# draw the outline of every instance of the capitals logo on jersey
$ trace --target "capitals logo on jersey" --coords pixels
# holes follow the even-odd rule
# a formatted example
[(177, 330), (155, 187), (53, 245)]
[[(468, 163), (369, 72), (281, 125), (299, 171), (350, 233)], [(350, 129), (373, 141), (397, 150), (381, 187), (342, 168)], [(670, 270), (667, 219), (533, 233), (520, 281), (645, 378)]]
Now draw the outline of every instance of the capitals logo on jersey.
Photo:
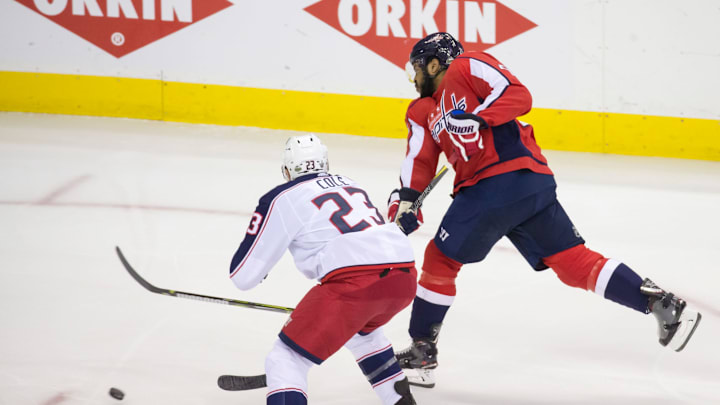
[(446, 108), (446, 94), (444, 89), (440, 101), (437, 106), (435, 112), (430, 114), (428, 122), (431, 134), (436, 143), (440, 144), (440, 137), (443, 132), (447, 133), (448, 137), (455, 147), (456, 153), (462, 157), (464, 161), (468, 161), (471, 157), (484, 149), (482, 138), (480, 134), (479, 123), (471, 120), (466, 120), (455, 119), (452, 114), (452, 111), (465, 112), (467, 105), (465, 97), (457, 100), (454, 93), (450, 95), (450, 101), (452, 108), (449, 112)]

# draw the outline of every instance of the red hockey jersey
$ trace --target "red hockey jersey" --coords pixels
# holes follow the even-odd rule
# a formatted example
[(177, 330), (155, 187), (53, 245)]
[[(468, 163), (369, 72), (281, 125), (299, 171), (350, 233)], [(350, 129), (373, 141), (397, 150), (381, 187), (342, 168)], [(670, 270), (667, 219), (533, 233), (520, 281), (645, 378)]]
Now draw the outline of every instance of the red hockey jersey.
[[(414, 100), (408, 108), (406, 118), (408, 133), (407, 153), (401, 169), (401, 185), (421, 192), (434, 176), (440, 152), (444, 152), (455, 173), (454, 192), (475, 184), (482, 179), (521, 169), (528, 169), (541, 174), (553, 174), (535, 140), (532, 126), (517, 120), (518, 116), (528, 113), (532, 105), (532, 98), (526, 87), (495, 58), (485, 52), (467, 52), (462, 54), (451, 63), (439, 87), (433, 96)], [(489, 127), (479, 131), (479, 135), (458, 133), (447, 121), (451, 110), (459, 110), (476, 114), (485, 120)]]

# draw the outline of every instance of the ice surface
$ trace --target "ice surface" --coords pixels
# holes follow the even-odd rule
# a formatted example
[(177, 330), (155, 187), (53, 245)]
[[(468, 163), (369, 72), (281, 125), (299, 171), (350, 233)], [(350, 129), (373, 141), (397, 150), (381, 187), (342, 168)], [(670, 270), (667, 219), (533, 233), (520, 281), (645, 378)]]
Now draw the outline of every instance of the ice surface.
[[(258, 198), (283, 179), (279, 170), (282, 145), (292, 131), (208, 126), (119, 119), (0, 113), (0, 405), (97, 405), (118, 403), (107, 394), (113, 385), (126, 393), (123, 403), (138, 405), (263, 404), (265, 391), (223, 392), (215, 386), (218, 374), (262, 374), (264, 359), (285, 319), (285, 315), (172, 298), (149, 293), (128, 276), (113, 252), (118, 244), (145, 279), (160, 287), (292, 307), (314, 283), (301, 277), (287, 254), (262, 285), (250, 292), (237, 291), (227, 278), (229, 260), (243, 237)], [(682, 353), (672, 352), (656, 343), (655, 320), (560, 282), (552, 272), (534, 272), (506, 239), (499, 243), (484, 262), (466, 266), (459, 275), (457, 300), (448, 315), (440, 337), (436, 388), (413, 390), (419, 404), (720, 404), (720, 267), (720, 162), (710, 162), (546, 151), (559, 183), (559, 198), (591, 248), (627, 263), (639, 273), (685, 298), (705, 316), (695, 336)], [(330, 151), (331, 170), (362, 183), (377, 206), (384, 206), (389, 191), (396, 186), (405, 146), (403, 140), (320, 134)], [(310, 404), (371, 404), (379, 402), (348, 352), (342, 351), (309, 373)], [(447, 176), (424, 203), (425, 225), (411, 237), (420, 265), (424, 250), (450, 200), (451, 176)], [(385, 327), (397, 350), (407, 345), (408, 308)]]

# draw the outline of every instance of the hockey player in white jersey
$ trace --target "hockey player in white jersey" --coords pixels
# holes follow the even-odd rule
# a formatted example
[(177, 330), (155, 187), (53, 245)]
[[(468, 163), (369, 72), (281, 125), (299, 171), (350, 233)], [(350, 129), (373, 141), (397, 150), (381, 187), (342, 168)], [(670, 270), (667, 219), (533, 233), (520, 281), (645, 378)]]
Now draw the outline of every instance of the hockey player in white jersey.
[(328, 174), (327, 149), (315, 135), (293, 136), (286, 143), (282, 168), (286, 183), (276, 187), (261, 198), (243, 240), (233, 258), (230, 269), (230, 278), (238, 288), (245, 290), (253, 288), (265, 278), (287, 249), (291, 252), (297, 267), (305, 276), (320, 282), (306, 294), (289, 317), (265, 363), (268, 390), (267, 404), (307, 405), (307, 374), (313, 364), (320, 364), (343, 346), (349, 348), (382, 404), (405, 405), (415, 404), (406, 378), (395, 358), (391, 344), (380, 328), (413, 300), (416, 292), (416, 272), (412, 247), (407, 238), (395, 223), (386, 223), (363, 189), (347, 177)]

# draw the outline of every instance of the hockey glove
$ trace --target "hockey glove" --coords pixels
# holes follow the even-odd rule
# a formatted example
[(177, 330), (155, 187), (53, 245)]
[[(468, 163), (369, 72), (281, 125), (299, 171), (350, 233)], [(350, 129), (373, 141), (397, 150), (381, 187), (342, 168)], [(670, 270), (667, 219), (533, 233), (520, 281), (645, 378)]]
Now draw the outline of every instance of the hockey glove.
[(401, 230), (407, 235), (415, 231), (423, 222), (423, 217), (422, 212), (419, 208), (416, 214), (411, 209), (413, 203), (420, 195), (420, 193), (410, 188), (394, 189), (388, 201), (388, 219), (396, 223)]
[(459, 109), (451, 111), (447, 119), (447, 130), (455, 146), (456, 151), (466, 162), (474, 155), (480, 152), (484, 149), (483, 141), (479, 130), (487, 129), (488, 125), (483, 118), (471, 113), (467, 113)]
[[(459, 109), (451, 110), (449, 119), (450, 123), (461, 126), (468, 125), (474, 127), (472, 132), (476, 132), (478, 130), (485, 129), (489, 128), (489, 127), (485, 120), (479, 116), (471, 113), (467, 113), (464, 111)], [(475, 124), (469, 121), (475, 121)]]
[(400, 214), (395, 221), (402, 232), (408, 235), (418, 229), (421, 223), (418, 218), (412, 210), (408, 210), (408, 211)]

